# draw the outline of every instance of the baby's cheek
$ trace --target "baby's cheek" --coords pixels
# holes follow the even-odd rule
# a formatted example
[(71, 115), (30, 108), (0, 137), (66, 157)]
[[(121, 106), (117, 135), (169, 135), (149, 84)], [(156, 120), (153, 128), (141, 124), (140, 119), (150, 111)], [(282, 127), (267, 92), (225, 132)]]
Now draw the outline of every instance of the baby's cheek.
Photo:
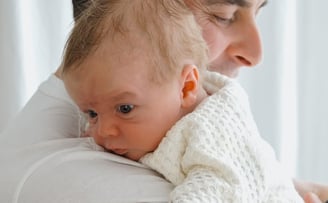
[(97, 132), (95, 125), (90, 124), (86, 130), (85, 133), (87, 138), (88, 137), (93, 137), (94, 141), (99, 145), (105, 147), (103, 148), (107, 148), (105, 146), (106, 138), (105, 138), (99, 134)]

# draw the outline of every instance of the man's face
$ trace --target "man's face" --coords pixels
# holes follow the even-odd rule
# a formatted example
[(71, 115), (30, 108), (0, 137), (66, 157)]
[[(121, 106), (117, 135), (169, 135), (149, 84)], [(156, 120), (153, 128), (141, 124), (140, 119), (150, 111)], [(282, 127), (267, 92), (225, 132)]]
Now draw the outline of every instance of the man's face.
[(266, 5), (266, 0), (237, 0), (233, 1), (221, 0), (202, 0), (207, 6), (207, 11), (204, 12), (194, 8), (193, 11), (199, 24), (203, 30), (203, 36), (209, 47), (209, 57), (211, 62), (210, 66), (210, 70), (217, 71), (230, 77), (236, 77), (238, 74), (239, 68), (243, 66), (249, 67), (257, 65), (261, 59), (262, 51), (261, 42), (258, 29), (256, 22), (256, 16), (262, 6)]

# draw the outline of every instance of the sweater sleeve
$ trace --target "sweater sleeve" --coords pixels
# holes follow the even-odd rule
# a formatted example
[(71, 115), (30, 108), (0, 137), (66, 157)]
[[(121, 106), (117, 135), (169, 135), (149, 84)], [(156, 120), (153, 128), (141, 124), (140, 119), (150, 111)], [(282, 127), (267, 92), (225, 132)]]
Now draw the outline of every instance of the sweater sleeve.
[(238, 83), (231, 81), (227, 81), (224, 87), (201, 104), (197, 108), (192, 114), (184, 119), (185, 126), (186, 148), (182, 158), (181, 165), (182, 170), (186, 177), (183, 183), (176, 187), (171, 194), (171, 198), (173, 202), (276, 202), (294, 203), (302, 201), (294, 188), (290, 177), (285, 174), (281, 165), (276, 158), (273, 150), (270, 145), (261, 138), (259, 134), (249, 106), (247, 94)]
[(239, 191), (235, 189), (239, 186), (228, 180), (225, 180), (224, 175), (221, 173), (208, 167), (198, 166), (194, 166), (188, 173), (185, 179), (181, 184), (174, 188), (170, 195), (170, 202), (189, 203), (187, 202), (193, 203), (216, 202), (216, 203), (225, 202), (237, 203), (243, 201), (236, 201), (241, 199), (241, 194), (235, 191)]

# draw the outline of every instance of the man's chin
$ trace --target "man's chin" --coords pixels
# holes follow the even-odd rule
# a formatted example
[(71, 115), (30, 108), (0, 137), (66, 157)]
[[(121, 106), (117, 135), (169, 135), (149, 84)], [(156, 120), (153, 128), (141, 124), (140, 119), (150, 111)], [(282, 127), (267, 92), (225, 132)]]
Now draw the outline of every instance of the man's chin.
[(231, 78), (235, 78), (238, 77), (240, 68), (228, 68), (230, 67), (224, 68), (213, 68), (215, 67), (211, 68), (210, 66), (209, 70), (212, 71), (218, 72), (222, 74)]
[(225, 72), (227, 73), (220, 73), (223, 74), (231, 78), (237, 78), (239, 75), (239, 70), (234, 70), (236, 71)]

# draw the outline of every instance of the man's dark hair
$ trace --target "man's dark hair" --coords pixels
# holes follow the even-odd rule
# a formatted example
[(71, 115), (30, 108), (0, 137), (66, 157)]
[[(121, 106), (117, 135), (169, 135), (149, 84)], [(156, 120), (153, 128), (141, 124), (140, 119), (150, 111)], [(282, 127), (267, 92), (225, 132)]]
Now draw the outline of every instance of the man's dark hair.
[(73, 8), (73, 16), (75, 21), (80, 17), (84, 10), (86, 10), (87, 7), (91, 4), (91, 0), (72, 0)]

